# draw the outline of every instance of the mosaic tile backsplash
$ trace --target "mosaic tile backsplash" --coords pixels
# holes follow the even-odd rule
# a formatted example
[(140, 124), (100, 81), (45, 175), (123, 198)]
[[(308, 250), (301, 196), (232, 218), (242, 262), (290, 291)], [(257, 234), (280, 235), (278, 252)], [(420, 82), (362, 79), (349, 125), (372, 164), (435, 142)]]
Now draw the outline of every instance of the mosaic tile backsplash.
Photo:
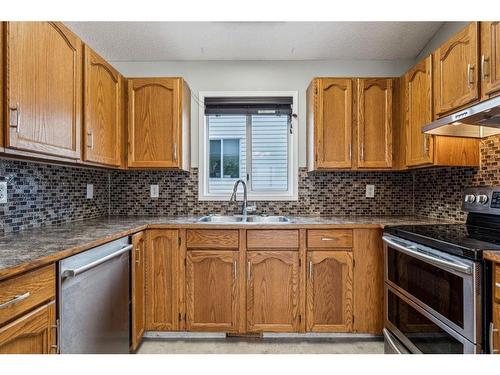
[[(109, 172), (94, 169), (70, 167), (0, 159), (0, 181), (7, 181), (8, 189), (8, 204), (0, 204), (0, 233), (5, 232), (17, 231), (28, 228), (98, 217), (109, 214)], [(93, 183), (94, 199), (86, 199), (86, 183)]]
[[(299, 170), (299, 201), (257, 201), (257, 212), (268, 214), (297, 215), (401, 215), (407, 214), (413, 210), (412, 175), (406, 172), (389, 173), (385, 172), (328, 172), (307, 174), (305, 167)], [(205, 201), (198, 201), (198, 170), (194, 169), (189, 173), (162, 171), (112, 171), (111, 182), (110, 213), (116, 215), (204, 215), (209, 213), (228, 214), (239, 211), (236, 203)], [(149, 196), (149, 184), (158, 184), (160, 188), (160, 197), (152, 200)], [(375, 198), (365, 198), (366, 184), (376, 184)]]
[[(93, 218), (108, 215), (201, 215), (209, 213), (227, 214), (236, 212), (240, 209), (237, 204), (225, 202), (210, 202), (198, 201), (198, 169), (193, 169), (191, 173), (168, 171), (110, 171), (88, 168), (61, 166), (30, 162), (0, 159), (0, 181), (8, 181), (8, 203), (0, 206), (0, 233), (15, 231), (39, 226)], [(480, 169), (468, 168), (455, 168), (425, 169), (406, 172), (325, 172), (308, 174), (304, 168), (299, 171), (299, 200), (291, 202), (257, 202), (258, 213), (293, 215), (404, 215), (413, 214), (451, 220), (464, 221), (465, 213), (461, 211), (461, 195), (465, 186), (476, 185), (500, 185), (500, 136), (486, 138), (481, 143), (482, 165)], [(149, 198), (149, 184), (160, 184), (160, 197), (156, 199)], [(375, 198), (365, 198), (365, 184), (376, 185)], [(94, 199), (86, 199), (86, 183), (94, 184)]]

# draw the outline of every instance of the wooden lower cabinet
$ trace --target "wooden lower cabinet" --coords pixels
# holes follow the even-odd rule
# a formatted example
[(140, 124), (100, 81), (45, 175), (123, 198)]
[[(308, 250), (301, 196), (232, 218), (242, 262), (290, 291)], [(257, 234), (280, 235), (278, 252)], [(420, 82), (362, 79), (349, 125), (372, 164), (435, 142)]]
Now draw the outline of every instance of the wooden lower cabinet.
[(256, 251), (247, 253), (247, 332), (298, 332), (300, 320), (299, 313), (299, 251)]
[(307, 257), (308, 265), (306, 296), (307, 300), (306, 319), (306, 330), (312, 332), (349, 332), (352, 330), (353, 292), (353, 257), (351, 251), (313, 251), (308, 253)]
[(186, 322), (188, 331), (214, 331), (235, 332), (238, 328), (239, 298), (238, 288), (239, 284), (237, 272), (239, 252), (235, 251), (188, 251), (186, 261)]
[(353, 328), (354, 332), (358, 333), (381, 334), (383, 327), (383, 304), (384, 298), (383, 291), (384, 285), (383, 246), (381, 229), (353, 229), (353, 255), (355, 262), (353, 276), (354, 296), (353, 303), (354, 323)]
[(146, 243), (145, 238), (145, 232), (140, 232), (132, 236), (133, 251), (132, 252), (132, 263), (131, 267), (132, 275), (132, 335), (131, 339), (132, 343), (132, 350), (136, 350), (141, 342), (145, 329), (145, 248)]
[(494, 347), (489, 349), (492, 354), (500, 354), (500, 304), (494, 302), (493, 304), (492, 319), (493, 328), (490, 331), (493, 336), (491, 341)]
[(154, 229), (146, 231), (146, 247), (147, 245), (146, 257), (146, 330), (163, 331), (174, 331), (179, 329), (180, 312), (179, 307), (180, 272), (179, 271), (179, 236), (177, 230)]
[(53, 301), (38, 308), (22, 316), (9, 324), (0, 328), (0, 354), (48, 354), (57, 352), (56, 337), (56, 323), (55, 302)]

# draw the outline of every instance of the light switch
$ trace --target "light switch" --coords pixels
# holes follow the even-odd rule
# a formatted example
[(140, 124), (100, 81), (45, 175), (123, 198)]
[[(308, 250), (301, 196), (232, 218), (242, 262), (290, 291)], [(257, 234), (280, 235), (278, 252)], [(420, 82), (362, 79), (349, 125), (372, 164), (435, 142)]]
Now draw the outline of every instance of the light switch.
[(150, 197), (153, 198), (159, 198), (159, 185), (155, 184), (156, 185), (150, 185)]
[(367, 185), (366, 186), (366, 195), (365, 193), (366, 198), (374, 198), (375, 192), (375, 185), (371, 185), (369, 184)]
[(7, 197), (8, 199), (7, 190), (7, 182), (5, 181), (1, 181), (0, 184), (0, 204), (4, 204), (7, 203)]
[(86, 198), (89, 199), (93, 199), (93, 194), (94, 190), (93, 188), (93, 184), (87, 184), (86, 187)]

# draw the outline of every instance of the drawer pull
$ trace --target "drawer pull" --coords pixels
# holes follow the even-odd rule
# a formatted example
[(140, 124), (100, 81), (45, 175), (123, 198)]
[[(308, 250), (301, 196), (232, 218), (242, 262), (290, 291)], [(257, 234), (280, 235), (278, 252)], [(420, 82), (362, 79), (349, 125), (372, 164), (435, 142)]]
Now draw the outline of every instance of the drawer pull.
[(497, 288), (500, 288), (500, 282), (496, 282), (495, 285)]
[(30, 292), (23, 293), (25, 294), (15, 296), (14, 298), (4, 303), (0, 304), (0, 309), (8, 307), (10, 305), (17, 303), (26, 299), (30, 296)]
[(334, 238), (326, 237), (322, 237), (321, 240), (324, 241), (333, 241), (336, 239)]

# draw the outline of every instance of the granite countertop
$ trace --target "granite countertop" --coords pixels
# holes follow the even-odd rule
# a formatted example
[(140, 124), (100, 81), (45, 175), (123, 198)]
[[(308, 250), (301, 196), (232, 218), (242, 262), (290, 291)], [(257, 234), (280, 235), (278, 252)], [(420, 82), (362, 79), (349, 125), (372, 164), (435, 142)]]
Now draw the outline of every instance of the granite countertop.
[(49, 226), (12, 233), (8, 233), (0, 237), (0, 279), (62, 259), (69, 256), (118, 238), (138, 232), (148, 227), (156, 228), (167, 227), (182, 227), (213, 228), (214, 226), (228, 228), (239, 228), (243, 227), (262, 228), (319, 227), (380, 228), (391, 225), (450, 223), (445, 221), (415, 216), (368, 216), (298, 217), (290, 216), (290, 222), (269, 224), (257, 223), (200, 223), (197, 216), (170, 217), (132, 216), (113, 216), (58, 225)]

